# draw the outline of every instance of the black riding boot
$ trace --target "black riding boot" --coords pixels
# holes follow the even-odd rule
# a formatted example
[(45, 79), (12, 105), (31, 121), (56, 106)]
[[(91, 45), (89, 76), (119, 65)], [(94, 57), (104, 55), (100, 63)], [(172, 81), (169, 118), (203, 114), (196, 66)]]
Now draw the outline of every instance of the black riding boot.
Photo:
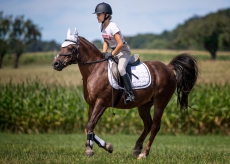
[(122, 78), (124, 85), (126, 97), (125, 95), (125, 103), (127, 103), (135, 101), (135, 96), (134, 96), (131, 84), (131, 81), (128, 74), (124, 74), (126, 75), (120, 77)]

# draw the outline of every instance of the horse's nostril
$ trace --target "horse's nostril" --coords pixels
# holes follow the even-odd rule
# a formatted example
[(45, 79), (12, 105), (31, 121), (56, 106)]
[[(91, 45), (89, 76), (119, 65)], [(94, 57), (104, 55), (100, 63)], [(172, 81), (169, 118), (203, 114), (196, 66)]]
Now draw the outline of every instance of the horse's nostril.
[(53, 63), (53, 67), (56, 68), (59, 66), (59, 62), (57, 61)]

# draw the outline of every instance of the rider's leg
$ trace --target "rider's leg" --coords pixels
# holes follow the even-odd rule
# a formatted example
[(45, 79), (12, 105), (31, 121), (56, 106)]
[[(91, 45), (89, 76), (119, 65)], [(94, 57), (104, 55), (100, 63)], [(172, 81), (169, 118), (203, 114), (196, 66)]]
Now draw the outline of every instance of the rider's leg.
[(119, 56), (118, 69), (119, 72), (124, 83), (125, 90), (126, 94), (125, 102), (128, 102), (126, 103), (133, 101), (135, 101), (135, 97), (132, 90), (131, 81), (128, 74), (126, 72), (126, 67), (130, 56), (129, 54), (124, 52), (120, 52), (120, 54), (123, 53), (121, 54), (123, 55)]
[(125, 91), (127, 96), (125, 100), (126, 103), (130, 102), (135, 101), (135, 97), (132, 89), (131, 82), (131, 81), (128, 74), (126, 74), (122, 76), (121, 77), (124, 83)]

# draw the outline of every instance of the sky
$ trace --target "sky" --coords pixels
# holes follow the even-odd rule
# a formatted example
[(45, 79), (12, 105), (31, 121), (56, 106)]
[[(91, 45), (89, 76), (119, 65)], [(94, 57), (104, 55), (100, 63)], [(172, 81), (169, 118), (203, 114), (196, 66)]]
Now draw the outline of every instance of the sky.
[(49, 41), (54, 40), (59, 43), (62, 43), (66, 37), (67, 31), (69, 27), (73, 33), (75, 27), (76, 27), (80, 36), (84, 37), (91, 42), (97, 39), (102, 40), (98, 22), (95, 14), (91, 14), (95, 11), (96, 4), (103, 2), (110, 4), (113, 11), (112, 19), (118, 26), (124, 36), (134, 36), (138, 34), (144, 34), (148, 33), (159, 34), (166, 30), (170, 31), (176, 28), (179, 24), (183, 24), (185, 20), (187, 20), (195, 15), (200, 16), (204, 16), (210, 13), (215, 12), (221, 9), (225, 9), (230, 7), (230, 0), (155, 0), (83, 0), (0, 0), (0, 11), (3, 11), (3, 16), (12, 15), (13, 17), (17, 16), (24, 15), (25, 19), (30, 19), (39, 27), (42, 34), (42, 41)]

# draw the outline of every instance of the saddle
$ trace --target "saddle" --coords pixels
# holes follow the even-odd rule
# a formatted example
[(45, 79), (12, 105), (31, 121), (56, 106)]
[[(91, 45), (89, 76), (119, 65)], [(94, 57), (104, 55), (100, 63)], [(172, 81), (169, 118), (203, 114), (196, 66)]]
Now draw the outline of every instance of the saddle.
[[(147, 88), (151, 83), (151, 78), (150, 73), (147, 66), (143, 63), (140, 61), (139, 54), (135, 54), (131, 56), (128, 62), (126, 69), (126, 71), (129, 76), (132, 83), (132, 88), (135, 89), (140, 89)], [(124, 87), (123, 82), (118, 70), (118, 58), (115, 57), (114, 59), (114, 57), (110, 59), (108, 65), (108, 79), (112, 87), (118, 90), (118, 92), (114, 104), (113, 102), (113, 107), (115, 107), (119, 102), (121, 98), (123, 93), (123, 88), (121, 87)]]
[[(129, 76), (132, 81), (132, 76), (136, 77), (138, 80), (138, 77), (133, 74), (132, 75), (131, 68), (133, 66), (135, 66), (140, 64), (140, 61), (139, 54), (136, 54), (132, 55), (129, 59), (126, 69), (126, 71), (129, 75)], [(112, 74), (114, 78), (117, 82), (118, 84), (122, 85), (121, 79), (118, 69), (118, 58), (113, 58), (114, 63), (113, 61), (112, 66)]]

